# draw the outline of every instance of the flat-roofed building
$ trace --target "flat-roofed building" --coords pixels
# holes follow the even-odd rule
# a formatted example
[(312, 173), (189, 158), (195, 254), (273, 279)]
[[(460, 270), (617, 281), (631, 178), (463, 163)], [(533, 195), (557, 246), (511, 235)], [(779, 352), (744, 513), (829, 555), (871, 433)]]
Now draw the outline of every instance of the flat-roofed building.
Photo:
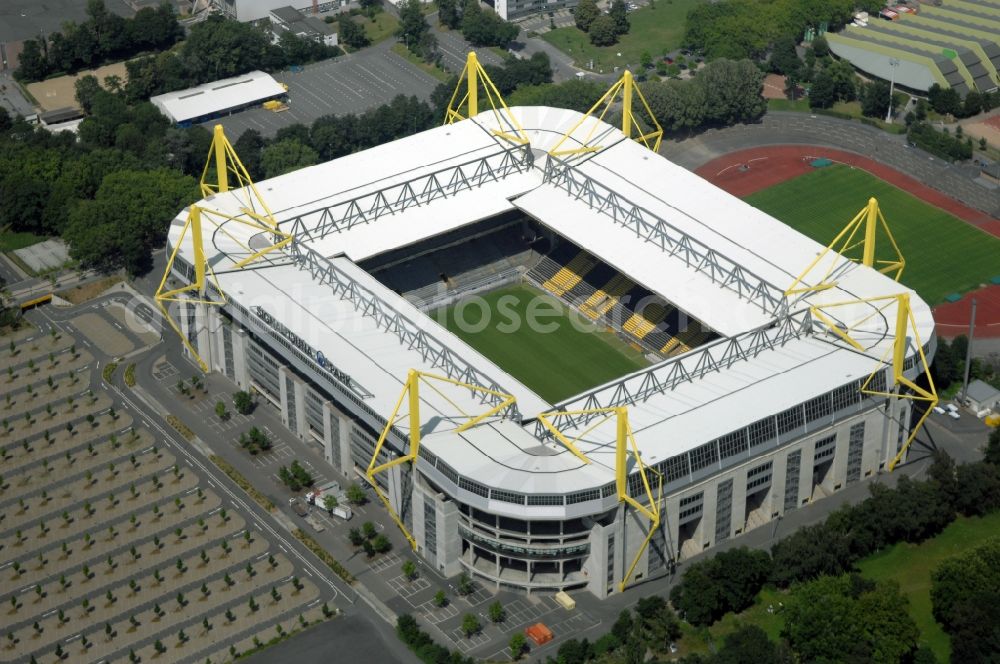
[(280, 98), (286, 94), (286, 88), (269, 75), (260, 71), (253, 71), (243, 75), (220, 80), (195, 87), (151, 97), (150, 101), (166, 116), (179, 125), (186, 126), (224, 116), (243, 109), (259, 105), (267, 101)]

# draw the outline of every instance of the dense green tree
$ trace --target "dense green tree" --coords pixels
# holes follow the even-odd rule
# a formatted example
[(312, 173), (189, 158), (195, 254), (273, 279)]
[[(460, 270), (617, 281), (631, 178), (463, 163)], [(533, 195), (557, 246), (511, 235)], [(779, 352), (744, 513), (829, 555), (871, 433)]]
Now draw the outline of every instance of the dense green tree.
[(977, 114), (983, 110), (983, 96), (978, 90), (970, 90), (967, 93), (963, 103), (962, 115), (968, 117)]
[(261, 165), (262, 154), (265, 143), (260, 133), (254, 129), (246, 129), (239, 137), (233, 145), (234, 150), (246, 169), (251, 179), (256, 180), (263, 179), (264, 175)]
[(809, 104), (811, 108), (820, 109), (824, 109), (832, 107), (837, 100), (835, 87), (833, 79), (828, 71), (825, 69), (815, 75), (809, 90)]
[(812, 51), (816, 57), (821, 58), (831, 55), (827, 38), (821, 35), (814, 38), (810, 45)]
[(13, 120), (11, 118), (9, 113), (6, 108), (0, 107), (0, 132), (5, 132), (11, 128), (13, 124)]
[(23, 44), (22, 51), (19, 57), (19, 67), (17, 70), (17, 74), (20, 79), (28, 81), (34, 81), (43, 79), (48, 72), (48, 63), (40, 42), (34, 39), (26, 39)]
[(608, 15), (614, 20), (616, 33), (620, 36), (628, 33), (630, 26), (628, 15), (628, 9), (625, 0), (612, 0), (610, 5)]
[(451, 29), (456, 29), (460, 27), (461, 19), (457, 0), (438, 0), (437, 2), (439, 23), (444, 27)]
[(162, 168), (148, 171), (120, 171), (105, 176), (93, 200), (80, 202), (71, 210), (64, 237), (70, 245), (70, 255), (86, 266), (107, 270), (123, 267), (133, 274), (143, 274), (151, 265), (151, 249), (164, 241), (170, 222), (179, 211), (199, 197), (195, 180), (170, 169)]
[(618, 35), (617, 25), (614, 20), (608, 15), (603, 14), (594, 19), (588, 31), (589, 38), (592, 44), (599, 46), (608, 46), (616, 43)]
[(496, 46), (504, 48), (516, 37), (519, 31), (518, 26), (504, 20), (494, 12), (488, 9), (483, 9), (479, 4), (478, 0), (467, 0), (463, 8), (461, 24), (461, 30), (464, 37), (475, 46)]
[(638, 618), (641, 629), (642, 638), (649, 648), (658, 652), (667, 652), (669, 644), (679, 638), (681, 634), (680, 624), (676, 616), (663, 597), (658, 595), (650, 595), (639, 599), (635, 607), (635, 612)]
[(420, 0), (407, 0), (398, 6), (399, 20), (399, 26), (396, 32), (396, 36), (407, 48), (411, 52), (427, 61), (431, 61), (436, 56), (437, 42), (423, 13)]
[(551, 83), (552, 79), (552, 71), (550, 61), (547, 55), (542, 52), (537, 52), (529, 58), (522, 59), (518, 58), (509, 59), (503, 66), (486, 66), (485, 68), (492, 81), (502, 95), (506, 95), (521, 86)]
[(797, 73), (800, 68), (802, 63), (798, 56), (794, 39), (790, 37), (782, 37), (776, 40), (772, 48), (769, 64), (771, 71), (785, 75), (793, 74)]
[(984, 461), (992, 465), (997, 468), (1000, 468), (1000, 427), (994, 427), (988, 437), (987, 443), (984, 455)]
[(894, 583), (880, 583), (872, 587), (858, 577), (844, 576), (825, 576), (795, 588), (785, 608), (785, 624), (782, 634), (802, 661), (852, 661), (888, 664), (905, 660), (915, 649), (919, 631), (907, 612), (907, 601)]
[(766, 633), (759, 627), (755, 625), (745, 625), (725, 636), (721, 647), (713, 660), (713, 664), (761, 664), (779, 661), (777, 647), (775, 643), (769, 639)]
[(29, 172), (15, 170), (0, 179), (0, 199), (3, 203), (0, 207), (0, 228), (10, 228), (15, 231), (23, 231), (37, 233), (44, 233), (48, 230), (43, 225), (44, 213), (50, 193), (50, 188), (44, 180)]
[(585, 112), (598, 100), (605, 90), (604, 86), (597, 82), (585, 79), (575, 79), (562, 83), (550, 85), (526, 86), (518, 89), (508, 97), (508, 102), (514, 105), (543, 105), (569, 109)]
[(1000, 538), (994, 538), (979, 546), (944, 560), (932, 573), (931, 598), (934, 618), (948, 631), (956, 631), (975, 611), (968, 605), (970, 597), (975, 593), (983, 593), (994, 598), (990, 603), (995, 604), (995, 598), (1000, 596)]
[(705, 118), (706, 122), (725, 126), (741, 122), (752, 122), (760, 118), (766, 111), (767, 105), (762, 95), (764, 74), (748, 60), (734, 61), (721, 58), (706, 65), (699, 73), (696, 80), (703, 88), (705, 93)]
[(363, 27), (349, 14), (340, 14), (338, 21), (338, 38), (340, 43), (354, 49), (358, 49), (368, 45), (370, 41)]
[(280, 49), (271, 43), (264, 29), (251, 23), (228, 20), (218, 15), (214, 15), (192, 27), (181, 51), (181, 57), (190, 78), (199, 82), (235, 76), (254, 69), (269, 69), (282, 61)]
[(261, 165), (265, 178), (271, 178), (308, 166), (318, 163), (318, 155), (309, 145), (304, 145), (296, 139), (287, 139), (271, 144), (264, 148), (261, 158)]
[(102, 89), (96, 76), (88, 74), (77, 79), (74, 84), (75, 92), (75, 98), (85, 113), (90, 113), (92, 109), (92, 105), (94, 97)]
[(696, 129), (705, 123), (706, 99), (704, 86), (695, 79), (691, 81), (650, 82), (642, 85), (642, 90), (654, 115), (666, 131), (679, 132)]
[(596, 18), (600, 16), (601, 12), (597, 5), (595, 0), (581, 0), (573, 11), (576, 27), (584, 32), (588, 32), (591, 25)]
[(962, 114), (962, 103), (961, 98), (957, 92), (952, 87), (942, 88), (939, 84), (935, 83), (928, 90), (928, 100), (931, 107), (937, 112), (941, 114), (950, 114), (954, 116), (958, 116)]

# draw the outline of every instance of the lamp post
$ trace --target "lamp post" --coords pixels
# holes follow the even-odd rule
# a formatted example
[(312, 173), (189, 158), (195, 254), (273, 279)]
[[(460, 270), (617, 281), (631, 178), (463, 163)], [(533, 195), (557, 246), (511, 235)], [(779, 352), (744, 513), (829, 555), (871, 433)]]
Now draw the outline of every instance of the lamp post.
[(892, 97), (894, 89), (894, 79), (896, 67), (900, 64), (900, 60), (897, 58), (890, 58), (889, 63), (891, 70), (889, 101), (886, 119), (886, 123), (892, 124)]

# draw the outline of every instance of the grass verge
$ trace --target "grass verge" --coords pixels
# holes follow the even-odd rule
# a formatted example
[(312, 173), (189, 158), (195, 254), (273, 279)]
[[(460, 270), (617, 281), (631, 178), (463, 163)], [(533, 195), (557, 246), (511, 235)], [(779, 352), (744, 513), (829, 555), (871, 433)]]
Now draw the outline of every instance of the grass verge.
[[(998, 273), (999, 239), (861, 170), (842, 165), (836, 165), (816, 170), (747, 197), (748, 202), (826, 246), (873, 196), (877, 198), (881, 209), (906, 261), (901, 282), (915, 290), (931, 305), (939, 303), (950, 293), (975, 289)], [(891, 257), (891, 247), (880, 228), (876, 259)]]
[(401, 43), (396, 43), (391, 48), (392, 51), (426, 73), (440, 81), (447, 82), (450, 78), (450, 74), (439, 66), (433, 64), (429, 64), (413, 54)]
[(0, 233), (0, 252), (4, 252), (13, 251), (34, 245), (47, 239), (46, 237), (40, 236), (27, 232), (19, 232), (4, 230)]
[(134, 387), (136, 382), (135, 375), (135, 363), (131, 363), (125, 368), (124, 379), (125, 382), (128, 387)]
[(102, 376), (105, 382), (111, 383), (115, 372), (117, 371), (118, 364), (113, 362), (106, 365), (102, 371)]
[(398, 20), (395, 16), (384, 11), (380, 11), (375, 16), (373, 20), (363, 16), (357, 18), (364, 29), (367, 36), (373, 45), (394, 36), (399, 24)]
[(519, 285), (500, 289), (484, 295), (481, 301), (475, 299), (431, 313), (432, 317), (544, 398), (554, 403), (562, 399), (636, 370), (648, 364), (641, 352), (634, 350), (615, 336), (569, 308), (559, 300), (530, 286)]
[(184, 437), (188, 441), (192, 440), (195, 436), (194, 432), (178, 418), (174, 415), (171, 414), (166, 417), (168, 424)]
[(123, 281), (122, 275), (113, 275), (104, 278), (57, 292), (57, 296), (68, 301), (74, 305), (83, 303), (100, 295), (114, 285)]
[(315, 540), (301, 529), (296, 528), (293, 532), (294, 536), (308, 548), (345, 582), (352, 585), (355, 581), (355, 577), (338, 561)]
[(614, 67), (640, 63), (643, 53), (647, 52), (655, 58), (680, 47), (689, 11), (704, 0), (662, 0), (651, 5), (629, 13), (630, 29), (616, 44), (605, 47), (598, 47), (591, 44), (588, 35), (574, 26), (553, 30), (541, 35), (542, 39), (552, 44), (574, 59), (576, 65), (585, 69), (592, 59), (594, 70), (609, 72)]
[(238, 471), (224, 459), (216, 455), (210, 455), (209, 459), (256, 502), (269, 512), (275, 512), (275, 507), (271, 500), (265, 496), (259, 491)]

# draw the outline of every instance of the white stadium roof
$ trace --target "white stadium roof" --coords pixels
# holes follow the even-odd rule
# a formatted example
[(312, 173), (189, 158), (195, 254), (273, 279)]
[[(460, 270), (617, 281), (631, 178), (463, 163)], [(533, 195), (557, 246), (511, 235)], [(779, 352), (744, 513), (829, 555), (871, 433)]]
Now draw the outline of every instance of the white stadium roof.
[[(549, 108), (511, 108), (530, 138), (530, 161), (500, 177), (481, 177), (468, 187), (446, 185), (471, 178), (479, 160), (489, 159), (498, 169), (521, 150), (491, 135), (492, 114), (435, 129), (257, 184), (283, 229), (295, 232), (298, 248), (364, 295), (357, 305), (299, 262), (278, 256), (249, 270), (225, 270), (245, 254), (225, 233), (215, 232), (206, 253), (229, 300), (250, 311), (259, 306), (361, 384), (364, 404), (385, 418), (393, 409), (409, 369), (442, 373), (432, 354), (402, 341), (397, 326), (379, 324), (371, 312), (375, 301), (397, 312), (405, 329), (425, 334), (435, 348), (447, 348), (482, 379), (515, 396), (524, 425), (497, 418), (458, 435), (458, 412), (430, 390), (422, 391), (423, 446), (460, 474), (490, 486), (531, 493), (560, 493), (599, 487), (613, 479), (613, 426), (597, 427), (578, 444), (596, 463), (587, 466), (556, 443), (536, 438), (533, 418), (553, 406), (361, 269), (354, 262), (517, 208), (613, 266), (723, 335), (716, 342), (593, 389), (560, 405), (581, 408), (588, 399), (608, 402), (623, 391), (644, 394), (630, 403), (630, 421), (646, 463), (658, 462), (869, 375), (892, 344), (895, 304), (869, 319), (852, 334), (868, 347), (860, 353), (817, 326), (804, 335), (808, 305), (908, 292), (919, 333), (925, 343), (934, 336), (930, 308), (915, 294), (875, 270), (838, 258), (837, 287), (786, 301), (780, 294), (823, 247), (769, 216), (628, 139), (614, 127), (599, 125), (601, 150), (570, 161), (574, 185), (546, 170), (548, 149), (581, 117), (576, 112)], [(677, 242), (671, 250), (656, 233), (637, 234), (626, 220), (587, 196), (612, 190), (616, 203), (642, 209), (645, 220)], [(707, 357), (719, 361), (739, 338), (749, 342), (794, 331), (710, 371), (701, 371)], [(240, 207), (231, 193), (200, 201), (203, 207), (235, 212)], [(448, 393), (468, 413), (482, 412), (483, 406), (466, 391)], [(705, 266), (707, 250), (716, 269), (737, 266), (739, 285)], [(843, 313), (846, 320), (873, 313), (874, 306), (862, 303)], [(227, 224), (226, 232), (248, 242), (244, 227)], [(399, 205), (406, 191), (422, 197), (419, 204)], [(180, 213), (170, 231), (174, 243), (187, 213)], [(191, 262), (190, 246), (183, 246), (180, 255)]]
[(253, 71), (237, 77), (223, 79), (191, 88), (150, 97), (150, 101), (165, 115), (176, 123), (186, 122), (214, 116), (230, 110), (262, 102), (284, 94), (286, 89), (270, 75), (261, 71)]

